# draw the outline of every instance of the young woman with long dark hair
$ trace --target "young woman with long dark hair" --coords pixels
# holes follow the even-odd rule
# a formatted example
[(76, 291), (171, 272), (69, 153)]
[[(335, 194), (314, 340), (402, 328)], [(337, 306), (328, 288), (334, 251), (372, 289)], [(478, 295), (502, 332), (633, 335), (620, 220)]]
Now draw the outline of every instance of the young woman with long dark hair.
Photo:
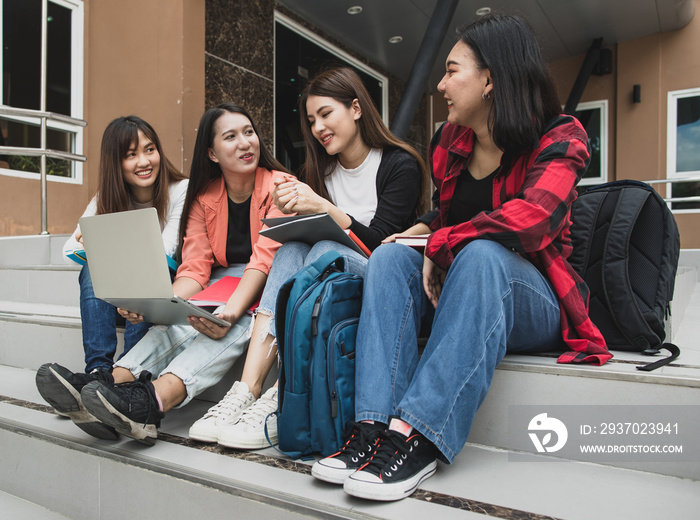
[[(223, 327), (205, 318), (189, 317), (189, 325), (154, 326), (135, 347), (115, 364), (112, 372), (97, 380), (89, 381), (86, 374), (71, 374), (63, 380), (64, 395), (74, 395), (77, 389), (81, 402), (96, 428), (101, 427), (102, 438), (114, 438), (120, 433), (152, 445), (157, 437), (157, 429), (165, 412), (176, 406), (183, 406), (200, 393), (220, 380), (246, 348), (251, 317), (247, 311), (258, 298), (265, 284), (278, 244), (260, 235), (261, 219), (283, 215), (273, 203), (274, 178), (287, 173), (265, 147), (248, 112), (233, 103), (225, 103), (209, 109), (202, 117), (197, 135), (180, 231), (181, 261), (173, 285), (173, 293), (186, 299), (224, 276), (240, 276), (241, 280), (226, 304), (217, 309), (216, 314), (232, 325)], [(135, 324), (143, 321), (142, 317), (122, 309), (121, 314)]]
[[(435, 185), (434, 208), (405, 233), (430, 235), (424, 253), (389, 240), (371, 256), (367, 269), (356, 349), (355, 422), (349, 425), (343, 449), (313, 465), (312, 474), (322, 480), (342, 484), (347, 494), (374, 500), (397, 500), (407, 496), (436, 471), (437, 458), (450, 464), (465, 444), (476, 412), (487, 393), (496, 366), (507, 352), (520, 354), (569, 349), (559, 360), (601, 364), (610, 358), (603, 337), (589, 318), (586, 286), (566, 261), (571, 251), (569, 232), (571, 203), (576, 199), (576, 185), (590, 163), (586, 132), (576, 118), (561, 114), (556, 91), (532, 31), (521, 18), (505, 15), (487, 16), (457, 32), (460, 38), (446, 59), (446, 72), (438, 86), (448, 105), (448, 120), (434, 136), (431, 145), (431, 166)], [(418, 350), (418, 336), (424, 323), (433, 323), (423, 353)]]
[[(276, 204), (285, 213), (310, 214), (327, 212), (342, 228), (350, 230), (372, 251), (384, 238), (412, 224), (418, 214), (424, 168), (422, 160), (414, 149), (394, 136), (386, 127), (359, 76), (350, 68), (338, 68), (321, 73), (306, 86), (300, 98), (301, 125), (306, 147), (306, 161), (303, 167), (303, 182), (291, 176), (279, 176), (274, 194)], [(262, 387), (276, 357), (274, 315), (277, 297), (282, 284), (327, 251), (335, 250), (344, 257), (346, 271), (363, 275), (367, 259), (349, 248), (332, 241), (321, 241), (312, 246), (298, 242), (285, 243), (277, 253), (258, 311), (240, 384), (249, 390), (246, 398), (230, 393), (190, 428), (190, 438), (206, 442), (217, 442), (224, 446), (245, 449), (263, 448), (268, 444), (264, 429), (266, 419), (277, 407), (277, 390), (276, 385), (262, 395)], [(276, 420), (273, 415), (267, 422), (268, 434), (273, 443), (277, 438)]]

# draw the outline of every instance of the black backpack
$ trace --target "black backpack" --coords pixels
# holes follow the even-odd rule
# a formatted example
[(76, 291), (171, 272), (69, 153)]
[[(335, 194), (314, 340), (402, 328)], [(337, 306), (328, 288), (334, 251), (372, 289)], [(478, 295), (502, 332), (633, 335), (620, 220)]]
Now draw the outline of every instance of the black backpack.
[(678, 347), (670, 343), (664, 343), (665, 335), (664, 321), (669, 315), (680, 250), (680, 238), (675, 220), (665, 201), (648, 185), (641, 182), (624, 180), (604, 184), (587, 190), (573, 203), (571, 213), (571, 237), (573, 249), (569, 262), (590, 288), (590, 318), (600, 330), (611, 350), (638, 351), (648, 355), (655, 355), (663, 348), (671, 352), (671, 356), (650, 364), (636, 367), (641, 370), (649, 371), (669, 363), (679, 355)]

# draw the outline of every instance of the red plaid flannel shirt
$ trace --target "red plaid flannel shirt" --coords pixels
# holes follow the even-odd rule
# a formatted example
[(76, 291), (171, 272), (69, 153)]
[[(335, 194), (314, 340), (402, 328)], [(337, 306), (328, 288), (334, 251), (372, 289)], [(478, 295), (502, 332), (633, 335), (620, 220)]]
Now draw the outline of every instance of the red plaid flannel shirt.
[(474, 132), (468, 128), (446, 124), (437, 132), (431, 143), (431, 163), (433, 179), (439, 196), (439, 214), (429, 225), (433, 232), (428, 241), (425, 254), (443, 269), (448, 269), (457, 253), (469, 242), (476, 239), (487, 239), (495, 241), (527, 258), (549, 279), (560, 302), (562, 335), (564, 341), (570, 349), (558, 358), (561, 363), (581, 362), (601, 365), (612, 357), (600, 332), (588, 316), (589, 291), (585, 283), (567, 261), (571, 251), (570, 231), (570, 208), (577, 195), (575, 187), (588, 166), (587, 134), (575, 117), (562, 115), (550, 122), (535, 151), (510, 161), (504, 155), (501, 172), (495, 176), (493, 188), (493, 211), (480, 213), (467, 222), (452, 226), (446, 225), (451, 200), (459, 176), (466, 167), (474, 142)]

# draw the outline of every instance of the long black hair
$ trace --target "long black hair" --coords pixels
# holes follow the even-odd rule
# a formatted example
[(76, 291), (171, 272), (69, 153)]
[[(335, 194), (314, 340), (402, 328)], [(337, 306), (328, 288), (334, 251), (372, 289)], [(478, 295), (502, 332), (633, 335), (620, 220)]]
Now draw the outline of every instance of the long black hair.
[(214, 136), (214, 125), (219, 118), (226, 113), (237, 113), (246, 117), (250, 122), (259, 140), (259, 156), (258, 165), (270, 170), (275, 170), (287, 172), (286, 168), (278, 161), (266, 147), (250, 114), (242, 107), (233, 103), (221, 103), (207, 110), (201, 118), (196, 138), (190, 170), (190, 179), (180, 222), (178, 256), (180, 255), (185, 234), (189, 215), (192, 205), (199, 195), (204, 192), (212, 180), (222, 177), (223, 173), (219, 164), (211, 160), (208, 150), (213, 146)]
[(535, 149), (549, 121), (561, 112), (559, 98), (548, 67), (543, 57), (535, 35), (525, 20), (516, 15), (490, 14), (470, 25), (463, 26), (457, 29), (457, 36), (473, 51), (479, 70), (489, 69), (493, 83), (492, 101), (488, 121), (488, 129), (496, 145), (510, 156), (519, 156)]

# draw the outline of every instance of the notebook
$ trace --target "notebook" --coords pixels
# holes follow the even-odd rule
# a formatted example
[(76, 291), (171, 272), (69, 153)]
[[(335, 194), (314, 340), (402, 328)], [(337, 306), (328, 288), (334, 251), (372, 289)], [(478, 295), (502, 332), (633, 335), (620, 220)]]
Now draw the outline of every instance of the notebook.
[(187, 324), (187, 316), (199, 316), (204, 317), (222, 326), (231, 325), (207, 311), (173, 294), (168, 265), (161, 235), (161, 229), (155, 208), (144, 209), (80, 218), (79, 221), (95, 295), (115, 306), (143, 315), (145, 320), (154, 324)]
[(348, 247), (365, 257), (369, 257), (371, 252), (352, 231), (342, 229), (328, 213), (319, 213), (307, 215), (297, 215), (274, 218), (266, 218), (261, 221), (269, 227), (260, 230), (259, 234), (281, 243), (292, 241), (299, 241), (311, 245), (323, 240), (332, 240)]

